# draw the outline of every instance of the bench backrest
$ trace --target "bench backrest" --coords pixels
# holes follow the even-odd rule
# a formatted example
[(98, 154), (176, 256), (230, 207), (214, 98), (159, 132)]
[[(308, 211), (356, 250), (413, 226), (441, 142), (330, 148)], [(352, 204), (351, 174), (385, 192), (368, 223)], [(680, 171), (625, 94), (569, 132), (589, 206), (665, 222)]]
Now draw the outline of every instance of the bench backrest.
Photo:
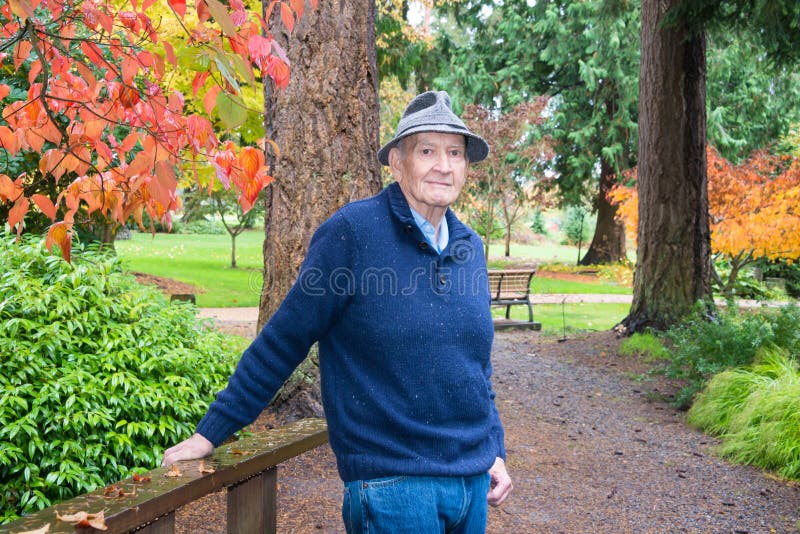
[(528, 299), (530, 292), (530, 286), (532, 278), (535, 274), (536, 270), (534, 267), (529, 269), (516, 269), (494, 270), (488, 271), (488, 277), (492, 300), (515, 299)]

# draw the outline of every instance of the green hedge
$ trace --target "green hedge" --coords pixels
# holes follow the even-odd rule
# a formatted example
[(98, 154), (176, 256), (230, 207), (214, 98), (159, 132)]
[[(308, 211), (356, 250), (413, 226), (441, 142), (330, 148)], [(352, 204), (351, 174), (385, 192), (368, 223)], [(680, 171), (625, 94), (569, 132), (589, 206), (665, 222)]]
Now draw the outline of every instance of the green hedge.
[(216, 392), (223, 387), (240, 353), (241, 343), (202, 327), (195, 318), (195, 308), (185, 304), (170, 304), (161, 293), (123, 273), (116, 259), (95, 249), (75, 250), (71, 264), (45, 250), (42, 240), (25, 239), (19, 243), (6, 233), (0, 233), (0, 523), (129, 475), (134, 468), (152, 468), (158, 465), (163, 449), (189, 436)]

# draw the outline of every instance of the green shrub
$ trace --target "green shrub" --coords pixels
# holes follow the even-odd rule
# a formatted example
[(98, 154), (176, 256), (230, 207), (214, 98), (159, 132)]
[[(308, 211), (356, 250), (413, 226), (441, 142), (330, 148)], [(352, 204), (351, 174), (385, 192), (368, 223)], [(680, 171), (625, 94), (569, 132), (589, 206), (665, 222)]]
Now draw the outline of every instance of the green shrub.
[(690, 406), (693, 397), (712, 376), (725, 370), (753, 363), (757, 352), (763, 347), (776, 346), (796, 353), (800, 345), (800, 308), (793, 304), (777, 309), (764, 309), (753, 312), (739, 312), (734, 309), (725, 309), (716, 317), (710, 320), (699, 313), (668, 331), (666, 337), (672, 342), (671, 359), (665, 370), (667, 376), (685, 381), (685, 385), (676, 399), (676, 404), (684, 409)]
[(186, 234), (219, 235), (228, 234), (221, 220), (212, 220), (200, 219), (184, 223), (183, 222), (174, 224), (173, 229), (173, 233)]
[(752, 366), (723, 372), (712, 379), (689, 412), (689, 423), (722, 437), (721, 453), (737, 462), (749, 464), (776, 471), (785, 478), (800, 479), (800, 376), (797, 363), (787, 352), (779, 350), (769, 350), (761, 353), (758, 363)]
[(577, 245), (580, 243), (588, 243), (594, 231), (594, 218), (590, 216), (585, 208), (578, 206), (569, 206), (566, 211), (564, 220), (562, 224), (563, 238), (561, 244), (570, 245)]
[(641, 356), (647, 361), (665, 360), (670, 358), (670, 353), (658, 337), (651, 332), (636, 333), (622, 342), (618, 350), (619, 354), (625, 356)]
[(90, 250), (75, 250), (71, 265), (58, 256), (49, 254), (40, 240), (25, 239), (20, 243), (0, 232), (0, 523), (129, 475), (134, 467), (155, 468), (164, 448), (192, 434), (195, 425), (231, 372), (241, 343), (230, 350), (228, 338), (203, 328), (196, 320), (194, 307), (181, 303), (171, 305), (159, 292), (123, 274), (115, 258)]

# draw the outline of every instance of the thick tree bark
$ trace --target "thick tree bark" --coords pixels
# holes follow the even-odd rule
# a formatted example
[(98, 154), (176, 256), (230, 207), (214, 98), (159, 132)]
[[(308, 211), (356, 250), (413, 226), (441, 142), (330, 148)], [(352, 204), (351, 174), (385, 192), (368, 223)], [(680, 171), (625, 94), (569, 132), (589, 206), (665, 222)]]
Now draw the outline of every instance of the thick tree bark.
[[(272, 113), (273, 138), (281, 149), (281, 156), (274, 171), (275, 181), (266, 194), (264, 257), (264, 280), (259, 309), (258, 329), (262, 328), (281, 303), (295, 279), (313, 233), (321, 223), (345, 203), (374, 194), (381, 188), (380, 168), (377, 158), (379, 121), (375, 45), (375, 3), (370, 1), (332, 0), (320, 3), (315, 10), (308, 9), (290, 37), (275, 35), (287, 51), (291, 64), (291, 78), (288, 88), (274, 92), (268, 106)], [(300, 397), (302, 406), (287, 408), (299, 415), (318, 414), (319, 406), (308, 407), (307, 392), (298, 391), (296, 396), (284, 391), (281, 398)]]
[(624, 224), (616, 219), (617, 207), (608, 201), (607, 194), (616, 183), (616, 176), (609, 164), (603, 159), (601, 163), (601, 169), (599, 189), (596, 201), (597, 220), (593, 239), (587, 252), (580, 261), (579, 265), (591, 265), (621, 262), (627, 260), (627, 256)]
[(629, 316), (622, 322), (630, 333), (648, 327), (665, 329), (690, 312), (696, 301), (710, 298), (710, 241), (707, 188), (705, 90), (706, 74), (705, 35), (688, 35), (684, 24), (661, 26), (664, 15), (681, 0), (643, 0), (640, 81), (639, 138), (639, 215), (637, 261), (635, 273), (633, 304)]

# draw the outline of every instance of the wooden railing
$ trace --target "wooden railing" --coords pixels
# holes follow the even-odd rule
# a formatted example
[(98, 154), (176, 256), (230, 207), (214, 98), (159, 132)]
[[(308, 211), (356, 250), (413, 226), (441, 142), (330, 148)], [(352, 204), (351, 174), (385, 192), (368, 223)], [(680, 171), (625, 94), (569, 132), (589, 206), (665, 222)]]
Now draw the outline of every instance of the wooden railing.
[(227, 488), (227, 532), (240, 534), (276, 532), (276, 517), (277, 465), (291, 458), (327, 442), (327, 427), (323, 419), (305, 419), (280, 428), (257, 434), (217, 448), (212, 455), (202, 460), (177, 462), (175, 471), (168, 475), (170, 468), (158, 468), (140, 476), (138, 481), (127, 479), (88, 494), (82, 495), (1, 526), (0, 534), (9, 534), (44, 529), (49, 523), (49, 530), (38, 530), (49, 533), (98, 532), (92, 529), (75, 527), (73, 522), (59, 520), (57, 516), (73, 515), (79, 512), (95, 513), (103, 511), (108, 533), (122, 533), (134, 531), (146, 534), (168, 534), (174, 532), (176, 509), (208, 494)]

